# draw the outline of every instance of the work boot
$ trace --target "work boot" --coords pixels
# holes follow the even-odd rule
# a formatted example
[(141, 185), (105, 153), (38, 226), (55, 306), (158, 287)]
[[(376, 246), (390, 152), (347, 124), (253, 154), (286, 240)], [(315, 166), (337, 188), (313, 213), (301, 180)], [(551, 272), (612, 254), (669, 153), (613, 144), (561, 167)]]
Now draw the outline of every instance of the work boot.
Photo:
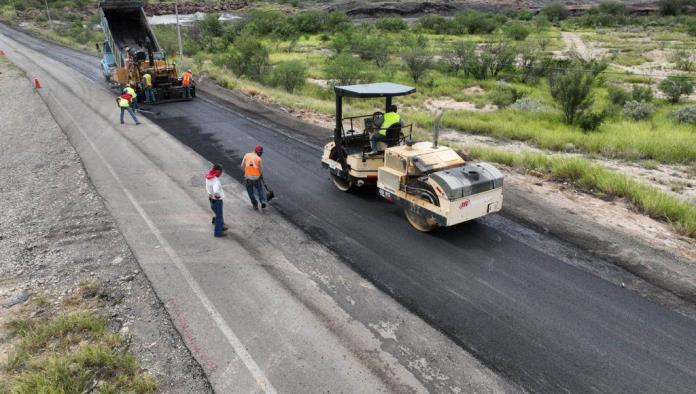
[(256, 205), (253, 205), (253, 209), (256, 210), (258, 210), (258, 205), (254, 204)]
[(211, 223), (214, 224), (215, 224), (216, 218), (217, 217), (212, 217), (212, 219)]

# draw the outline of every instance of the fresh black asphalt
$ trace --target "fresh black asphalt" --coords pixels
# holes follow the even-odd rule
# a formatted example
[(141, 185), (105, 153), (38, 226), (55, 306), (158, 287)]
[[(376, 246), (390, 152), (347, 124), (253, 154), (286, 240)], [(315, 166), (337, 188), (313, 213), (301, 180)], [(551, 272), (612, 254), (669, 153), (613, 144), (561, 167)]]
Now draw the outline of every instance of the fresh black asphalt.
[[(209, 160), (222, 163), (230, 174), (240, 179), (238, 170), (242, 155), (258, 143), (263, 145), (266, 178), (278, 196), (273, 203), (274, 208), (337, 253), (361, 274), (475, 355), (488, 366), (532, 392), (696, 392), (696, 322), (629, 291), (538, 251), (487, 226), (484, 219), (427, 234), (412, 230), (399, 209), (377, 198), (373, 192), (343, 193), (336, 190), (320, 163), (320, 150), (243, 116), (233, 109), (223, 108), (202, 96), (197, 100), (159, 106), (160, 116), (152, 119), (165, 130)], [(98, 81), (100, 76), (95, 58), (58, 46), (50, 45), (7, 29), (0, 25), (0, 31), (35, 49), (42, 50)]]

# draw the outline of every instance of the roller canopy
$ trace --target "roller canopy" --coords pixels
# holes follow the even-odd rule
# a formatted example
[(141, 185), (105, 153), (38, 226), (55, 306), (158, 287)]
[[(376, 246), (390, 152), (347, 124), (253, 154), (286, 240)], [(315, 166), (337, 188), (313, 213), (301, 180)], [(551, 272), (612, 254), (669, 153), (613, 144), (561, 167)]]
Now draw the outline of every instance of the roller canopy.
[(415, 92), (416, 88), (395, 83), (385, 82), (383, 83), (377, 83), (341, 86), (336, 86), (334, 89), (337, 96), (348, 97), (366, 98), (381, 97), (389, 97), (407, 95)]

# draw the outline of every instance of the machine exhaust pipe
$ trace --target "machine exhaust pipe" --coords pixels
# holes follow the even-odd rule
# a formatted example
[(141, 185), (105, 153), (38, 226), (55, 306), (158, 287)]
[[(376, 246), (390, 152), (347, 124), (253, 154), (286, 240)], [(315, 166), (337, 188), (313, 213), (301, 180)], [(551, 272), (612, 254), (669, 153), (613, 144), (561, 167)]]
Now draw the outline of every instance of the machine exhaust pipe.
[(433, 143), (432, 141), (433, 148), (437, 148), (438, 146), (439, 134), (440, 122), (442, 117), (444, 113), (444, 110), (440, 111), (438, 111), (434, 120), (433, 129)]

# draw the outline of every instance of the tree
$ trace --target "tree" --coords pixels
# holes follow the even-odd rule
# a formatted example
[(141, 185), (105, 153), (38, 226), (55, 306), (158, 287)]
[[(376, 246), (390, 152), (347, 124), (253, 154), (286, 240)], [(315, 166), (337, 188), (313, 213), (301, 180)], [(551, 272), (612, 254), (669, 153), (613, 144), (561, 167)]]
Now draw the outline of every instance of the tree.
[(273, 86), (281, 86), (288, 92), (293, 93), (295, 89), (304, 85), (306, 81), (306, 67), (300, 60), (293, 60), (291, 61), (285, 61), (278, 64), (272, 71), (270, 81)]
[(528, 37), (531, 32), (527, 25), (520, 22), (509, 22), (503, 26), (503, 31), (506, 37), (513, 40), (518, 41), (524, 41)]
[(377, 22), (378, 29), (379, 28), (386, 31), (395, 32), (400, 32), (407, 29), (408, 27), (407, 23), (403, 19), (396, 17), (387, 17), (382, 19)]
[(270, 65), (268, 48), (264, 46), (260, 40), (249, 33), (241, 34), (234, 42), (233, 50), (231, 54), (225, 58), (224, 63), (228, 67), (238, 76), (244, 76), (254, 80), (261, 81), (267, 72)]
[(355, 35), (352, 44), (352, 50), (359, 55), (361, 59), (372, 61), (379, 67), (385, 66), (388, 61), (392, 44), (391, 40), (388, 38), (380, 35), (370, 34), (360, 34), (356, 36)]
[(554, 22), (558, 22), (567, 18), (568, 16), (568, 11), (566, 7), (562, 3), (558, 2), (555, 2), (548, 4), (541, 9), (541, 14), (547, 17), (550, 21)]
[(466, 69), (467, 61), (476, 56), (476, 46), (474, 42), (468, 41), (456, 41), (449, 50), (446, 51), (443, 58), (449, 70), (454, 73), (458, 73), (458, 72)]
[(678, 103), (682, 95), (688, 95), (693, 93), (694, 89), (693, 85), (688, 78), (682, 75), (673, 75), (666, 78), (659, 83), (659, 88), (665, 95), (671, 103)]
[(491, 76), (496, 77), (504, 70), (512, 68), (512, 65), (515, 59), (516, 54), (514, 48), (508, 43), (504, 41), (500, 41), (496, 43), (484, 45), (481, 49), (482, 53), (487, 53), (487, 57), (488, 65)]
[(308, 34), (312, 34), (319, 33), (322, 29), (322, 14), (317, 11), (303, 11), (298, 14), (293, 18), (293, 22), (299, 32)]
[(408, 48), (400, 55), (406, 65), (408, 73), (416, 84), (424, 76), (432, 65), (432, 55), (422, 47), (413, 46)]
[(519, 69), (519, 78), (522, 83), (535, 82), (546, 73), (552, 60), (539, 45), (528, 45), (530, 44), (517, 47), (518, 57), (517, 65)]
[(582, 68), (571, 64), (566, 70), (556, 72), (550, 75), (549, 80), (550, 93), (562, 110), (565, 123), (572, 124), (590, 106), (592, 89), (594, 83), (595, 77), (592, 73), (587, 72)]
[(333, 57), (328, 59), (325, 65), (324, 70), (329, 79), (340, 85), (351, 85), (359, 82), (366, 76), (363, 70), (364, 66), (361, 61), (350, 54), (343, 52), (345, 53), (340, 53)]
[(337, 32), (344, 31), (351, 28), (352, 26), (350, 18), (344, 13), (339, 11), (332, 11), (324, 16), (323, 25), (323, 30), (330, 32)]

